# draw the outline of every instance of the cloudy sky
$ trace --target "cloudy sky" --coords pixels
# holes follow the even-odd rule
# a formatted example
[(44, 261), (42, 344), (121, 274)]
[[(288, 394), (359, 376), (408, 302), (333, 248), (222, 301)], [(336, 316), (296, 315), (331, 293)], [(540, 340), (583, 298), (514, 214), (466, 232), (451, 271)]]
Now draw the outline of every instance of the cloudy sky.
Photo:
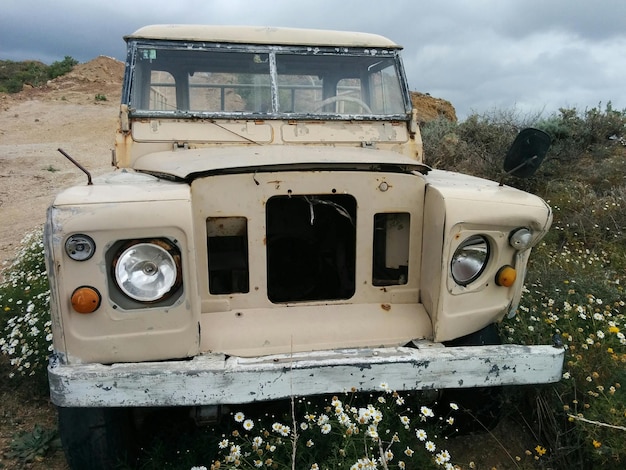
[(50, 63), (69, 55), (84, 63), (102, 54), (124, 60), (125, 54), (123, 36), (149, 23), (191, 23), (302, 27), (370, 32), (384, 35), (404, 46), (404, 61), (411, 89), (451, 101), (461, 119), (472, 113), (489, 113), (495, 110), (513, 110), (523, 116), (541, 114), (546, 117), (562, 107), (591, 108), (611, 101), (615, 109), (626, 110), (626, 0), (308, 0), (2, 0), (0, 20), (0, 59), (19, 60), (32, 59)]

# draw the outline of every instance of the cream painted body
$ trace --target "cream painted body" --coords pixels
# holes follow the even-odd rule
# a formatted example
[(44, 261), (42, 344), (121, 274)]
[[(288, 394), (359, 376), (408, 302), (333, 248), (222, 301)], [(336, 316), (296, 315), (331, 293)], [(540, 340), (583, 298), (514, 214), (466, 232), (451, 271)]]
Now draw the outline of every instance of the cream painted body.
[[(558, 381), (564, 351), (546, 347), (496, 346), (444, 350), (442, 343), (479, 331), (517, 308), (530, 248), (518, 252), (508, 243), (511, 232), (523, 226), (532, 232), (532, 246), (542, 238), (551, 223), (551, 208), (535, 196), (493, 182), (429, 168), (423, 164), (421, 136), (406, 94), (404, 113), (346, 114), (339, 105), (329, 114), (280, 114), (276, 97), (268, 114), (180, 111), (186, 95), (177, 88), (177, 109), (137, 110), (132, 105), (142, 58), (153, 62), (169, 53), (170, 42), (229, 42), (244, 55), (253, 50), (253, 64), (264, 64), (265, 45), (328, 46), (335, 44), (363, 59), (376, 54), (393, 58), (400, 47), (379, 36), (246, 28), (148, 27), (129, 37), (129, 58), (114, 161), (118, 169), (89, 185), (70, 188), (59, 194), (49, 211), (46, 233), (55, 355), (49, 369), (54, 402), (62, 406), (114, 406), (209, 405), (285, 397), (294, 392), (285, 366), (296, 369), (297, 394), (335, 392), (347, 387), (369, 390), (386, 380), (401, 390)], [(181, 285), (167, 297), (153, 301), (134, 300), (125, 295), (114, 268), (125, 245), (164, 239), (178, 255)], [(487, 238), (490, 248), (488, 263), (477, 279), (462, 287), (451, 278), (450, 262), (459, 244), (475, 233)], [(102, 301), (93, 313), (81, 314), (72, 306), (72, 293), (84, 285), (100, 293)], [(65, 242), (76, 233), (89, 236), (95, 245), (93, 256), (80, 262), (70, 258)], [(518, 271), (514, 285), (497, 286), (495, 273), (506, 264)], [(400, 72), (401, 89), (408, 92)]]

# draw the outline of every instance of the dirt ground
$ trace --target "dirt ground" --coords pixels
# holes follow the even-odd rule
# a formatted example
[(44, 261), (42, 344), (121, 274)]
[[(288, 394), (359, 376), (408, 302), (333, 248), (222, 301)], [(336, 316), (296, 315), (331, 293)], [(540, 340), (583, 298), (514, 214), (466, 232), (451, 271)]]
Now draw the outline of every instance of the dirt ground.
[[(41, 89), (27, 89), (16, 95), (0, 94), (0, 267), (14, 257), (23, 235), (43, 224), (46, 210), (57, 192), (68, 186), (87, 183), (87, 177), (56, 150), (61, 147), (95, 176), (110, 170), (111, 153), (119, 105), (123, 63), (107, 57), (100, 57), (78, 66), (69, 74), (51, 82)], [(27, 463), (6, 456), (11, 442), (21, 431), (32, 432), (35, 425), (54, 430), (56, 424), (56, 412), (44, 394), (34, 394), (27, 383), (17, 387), (6, 378), (8, 367), (6, 358), (0, 358), (0, 469), (63, 470), (67, 468), (62, 452), (57, 445), (43, 457)], [(490, 434), (451, 439), (449, 449), (455, 459), (463, 468), (498, 469), (519, 468), (514, 455), (521, 455), (532, 443), (521, 427), (511, 420), (505, 420)]]
[[(56, 150), (62, 148), (95, 175), (109, 171), (120, 96), (120, 87), (124, 64), (111, 58), (99, 57), (90, 62), (78, 65), (70, 74), (50, 82), (47, 86), (39, 89), (25, 88), (23, 92), (12, 95), (0, 94), (0, 267), (12, 260), (25, 234), (44, 224), (46, 210), (56, 193), (66, 187), (87, 182), (86, 176)], [(7, 358), (0, 358), (0, 469), (24, 468), (58, 470), (67, 468), (62, 452), (58, 450), (50, 452), (45, 459), (39, 459), (27, 464), (6, 456), (12, 439), (20, 432), (32, 432), (36, 424), (48, 430), (56, 428), (56, 411), (43, 394), (34, 393), (28, 383), (17, 385), (9, 382)]]
[[(60, 147), (95, 175), (108, 170), (110, 166), (120, 95), (120, 85), (123, 72), (123, 63), (106, 57), (100, 57), (90, 62), (79, 65), (69, 74), (51, 82), (43, 89), (27, 89), (16, 95), (0, 94), (0, 265), (13, 257), (18, 246), (25, 233), (39, 226), (44, 222), (46, 209), (55, 194), (65, 187), (87, 181), (86, 176), (56, 150)], [(97, 94), (106, 97), (106, 101), (95, 99)]]

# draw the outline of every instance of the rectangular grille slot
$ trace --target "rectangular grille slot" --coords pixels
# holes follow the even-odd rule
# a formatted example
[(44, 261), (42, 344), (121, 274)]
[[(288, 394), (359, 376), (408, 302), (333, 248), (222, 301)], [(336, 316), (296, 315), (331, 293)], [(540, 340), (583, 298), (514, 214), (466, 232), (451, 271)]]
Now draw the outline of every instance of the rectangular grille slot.
[(354, 295), (355, 287), (356, 200), (352, 195), (308, 195), (276, 196), (269, 199), (266, 204), (268, 297), (274, 303), (297, 301), (330, 300), (348, 299)]

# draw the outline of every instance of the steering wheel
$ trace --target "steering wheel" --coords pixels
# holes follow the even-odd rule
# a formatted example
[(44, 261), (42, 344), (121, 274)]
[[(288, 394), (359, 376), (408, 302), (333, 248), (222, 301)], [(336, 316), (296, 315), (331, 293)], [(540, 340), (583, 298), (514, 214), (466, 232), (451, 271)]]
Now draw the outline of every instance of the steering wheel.
[(365, 102), (358, 98), (350, 96), (344, 95), (336, 95), (338, 96), (333, 96), (326, 99), (318, 103), (318, 104), (313, 111), (317, 111), (329, 104), (337, 102), (348, 102), (355, 103), (361, 107), (366, 113), (372, 113), (371, 109)]

